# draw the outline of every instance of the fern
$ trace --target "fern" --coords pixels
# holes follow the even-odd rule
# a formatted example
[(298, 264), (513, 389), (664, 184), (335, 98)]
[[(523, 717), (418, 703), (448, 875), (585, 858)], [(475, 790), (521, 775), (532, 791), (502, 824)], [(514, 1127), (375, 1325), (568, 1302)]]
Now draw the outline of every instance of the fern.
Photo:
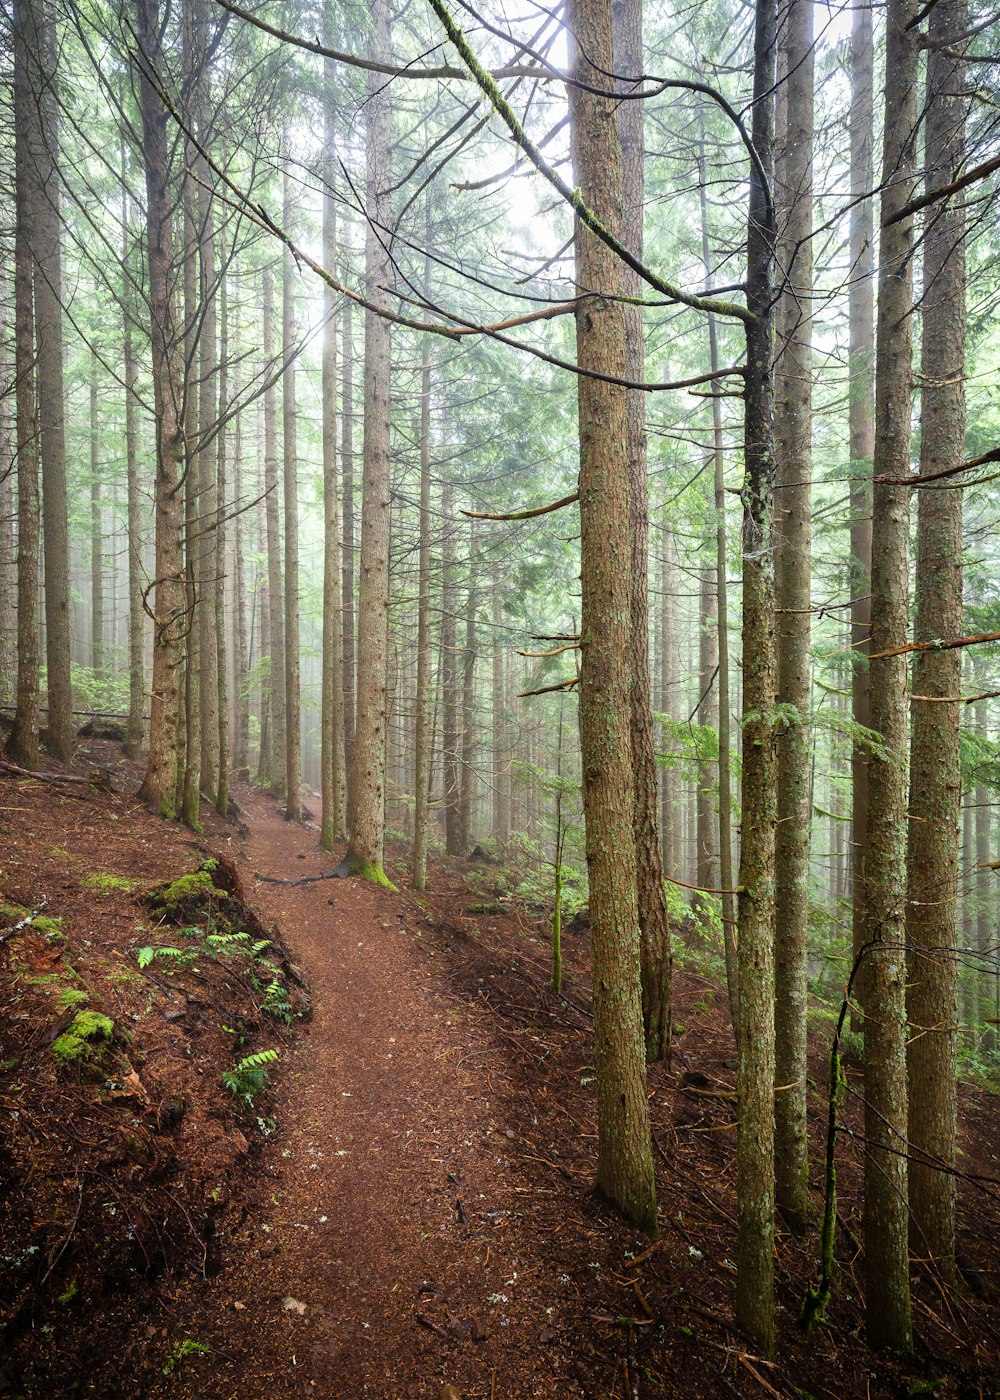
[(289, 1024), (292, 1020), (293, 1008), (286, 989), (278, 977), (274, 977), (266, 989), (259, 1007), (260, 1011), (279, 1021)]
[(265, 1066), (278, 1060), (278, 1052), (273, 1049), (267, 1049), (244, 1057), (232, 1070), (223, 1072), (221, 1078), (223, 1085), (236, 1097), (242, 1100), (247, 1108), (252, 1107), (254, 1096), (265, 1088), (268, 1082), (268, 1075)]

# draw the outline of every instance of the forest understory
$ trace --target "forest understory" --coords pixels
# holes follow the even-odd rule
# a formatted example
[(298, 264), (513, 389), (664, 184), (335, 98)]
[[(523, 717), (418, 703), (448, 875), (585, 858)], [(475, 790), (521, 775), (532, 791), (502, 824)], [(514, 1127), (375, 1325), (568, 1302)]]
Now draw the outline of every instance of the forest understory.
[[(521, 900), (489, 895), (501, 871), (485, 861), (435, 862), (431, 894), (394, 893), (363, 881), (315, 879), (334, 868), (311, 826), (287, 822), (273, 799), (243, 787), (239, 826), (209, 815), (201, 838), (164, 825), (135, 802), (136, 772), (112, 742), (90, 741), (72, 768), (52, 762), (50, 770), (104, 785), (0, 775), (1, 923), (7, 931), (46, 902), (31, 924), (0, 936), (4, 966), (0, 1058), (2, 1395), (333, 1397), (631, 1400), (639, 1396), (988, 1396), (1000, 1393), (1000, 1211), (995, 1096), (962, 1084), (958, 1290), (918, 1264), (914, 1270), (915, 1357), (899, 1362), (866, 1348), (858, 1254), (861, 1223), (859, 1068), (851, 1065), (837, 1148), (837, 1278), (824, 1322), (805, 1335), (795, 1319), (820, 1263), (816, 1224), (799, 1237), (777, 1222), (778, 1359), (758, 1357), (733, 1328), (735, 1058), (723, 990), (680, 953), (675, 983), (673, 1064), (649, 1067), (661, 1239), (653, 1244), (594, 1197), (595, 1108), (587, 929), (566, 930), (563, 996), (548, 988), (547, 922)], [(811, 1035), (809, 1109), (814, 1206), (820, 1208), (830, 1035)], [(241, 1098), (221, 1077), (248, 1055), (276, 1049), (257, 1088)], [(72, 1063), (62, 1042), (84, 1012), (110, 1019)], [(241, 930), (263, 944), (255, 962), (232, 941)], [(169, 883), (201, 870), (201, 888)]]

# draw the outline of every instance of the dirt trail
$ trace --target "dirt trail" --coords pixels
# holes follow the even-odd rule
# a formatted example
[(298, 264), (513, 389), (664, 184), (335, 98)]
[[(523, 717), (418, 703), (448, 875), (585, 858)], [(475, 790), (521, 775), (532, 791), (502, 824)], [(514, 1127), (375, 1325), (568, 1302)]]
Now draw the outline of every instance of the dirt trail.
[[(210, 1364), (198, 1364), (197, 1395), (438, 1397), (449, 1383), (464, 1397), (571, 1397), (583, 1394), (548, 1324), (563, 1288), (546, 1257), (546, 1233), (560, 1224), (545, 1218), (545, 1190), (521, 1181), (508, 1154), (517, 1131), (518, 1105), (504, 1090), (502, 1055), (468, 1006), (449, 993), (432, 950), (408, 925), (406, 905), (390, 893), (356, 881), (325, 881), (297, 887), (258, 883), (254, 899), (265, 914), (277, 920), (309, 980), (314, 1006), (313, 1023), (284, 1056), (280, 1141), (265, 1147), (265, 1169), (273, 1178), (270, 1203), (250, 1216), (223, 1249), (224, 1269), (199, 1297), (190, 1335), (217, 1352)], [(330, 868), (309, 831), (286, 823), (266, 798), (248, 798), (251, 829), (242, 862), (251, 889), (250, 871), (291, 878)]]

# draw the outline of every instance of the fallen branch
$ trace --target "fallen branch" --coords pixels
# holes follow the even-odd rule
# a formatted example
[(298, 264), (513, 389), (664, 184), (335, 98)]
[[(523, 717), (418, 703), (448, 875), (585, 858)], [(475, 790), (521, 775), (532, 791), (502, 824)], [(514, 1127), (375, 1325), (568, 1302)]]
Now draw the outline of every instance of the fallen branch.
[(0, 769), (21, 778), (27, 778), (54, 785), (62, 785), (96, 786), (111, 791), (112, 787), (109, 773), (100, 769), (93, 769), (88, 776), (37, 771), (26, 769), (5, 758), (0, 761)]
[(7, 942), (18, 932), (30, 924), (42, 911), (47, 905), (47, 898), (43, 898), (41, 904), (9, 929), (5, 930), (0, 936), (0, 946), (2, 946)]

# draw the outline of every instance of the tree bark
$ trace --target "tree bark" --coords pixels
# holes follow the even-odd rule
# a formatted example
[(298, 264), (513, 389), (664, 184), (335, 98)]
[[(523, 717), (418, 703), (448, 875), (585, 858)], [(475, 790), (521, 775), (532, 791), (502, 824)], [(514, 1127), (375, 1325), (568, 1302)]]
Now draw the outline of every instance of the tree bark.
[[(949, 1280), (957, 1283), (955, 1261), (957, 1071), (958, 974), (958, 860), (961, 783), (959, 752), (959, 705), (918, 702), (913, 704), (908, 838), (909, 1039), (907, 1065), (911, 1085), (918, 1086), (909, 1103), (911, 1247), (916, 1255), (931, 1257)], [(927, 213), (924, 241), (920, 474), (929, 475), (965, 461), (965, 217), (961, 204), (940, 206)], [(930, 489), (918, 492), (915, 641), (961, 635), (963, 610), (962, 492)], [(964, 64), (957, 58), (968, 23), (968, 0), (943, 0), (930, 12), (926, 77), (925, 186), (929, 191), (954, 179), (964, 162)], [(956, 696), (961, 690), (961, 652), (956, 650), (917, 652), (913, 668), (914, 691), (921, 695)]]
[[(283, 262), (282, 295), (282, 356), (284, 525), (285, 569), (284, 585), (285, 625), (285, 771), (286, 817), (292, 821), (302, 821), (300, 663), (297, 424), (295, 345), (296, 335), (294, 293), (297, 271), (293, 255), (286, 249)], [(291, 177), (286, 164), (283, 180), (283, 222), (286, 229), (291, 226), (293, 215), (293, 195)], [(291, 147), (286, 139), (286, 162)]]
[[(621, 387), (582, 375), (577, 380), (580, 450), (581, 585), (582, 589), (580, 719), (583, 791), (590, 898), (598, 1132), (597, 1186), (635, 1225), (656, 1236), (657, 1216), (646, 1080), (641, 988), (630, 703), (632, 572), (631, 522), (626, 489), (629, 475), (626, 393)], [(576, 312), (577, 359), (580, 366), (622, 378), (627, 374), (626, 330), (622, 302), (623, 280), (619, 259), (577, 220), (575, 233), (576, 283), (581, 290), (598, 289), (608, 298), (581, 303)], [(573, 166), (582, 197), (606, 227), (618, 234), (622, 223), (622, 167), (614, 101), (573, 85), (569, 91)], [(578, 77), (600, 89), (614, 65), (610, 0), (570, 0), (567, 23), (576, 41), (573, 68)]]
[[(264, 393), (264, 426), (265, 508), (268, 597), (269, 648), (268, 694), (268, 742), (266, 780), (272, 794), (281, 797), (284, 793), (285, 754), (286, 750), (284, 607), (282, 580), (275, 386), (270, 382)], [(273, 275), (271, 266), (264, 266), (262, 277), (263, 342), (266, 374), (270, 377), (275, 369)]]
[[(912, 1345), (909, 1281), (906, 1157), (900, 1150), (907, 1133), (905, 951), (908, 730), (908, 657), (896, 654), (870, 663), (871, 726), (881, 737), (882, 749), (871, 757), (865, 885), (865, 932), (867, 972), (865, 983), (865, 1263), (867, 1336), (872, 1346), (908, 1352)], [(885, 104), (878, 302), (872, 558), (872, 654), (906, 646), (908, 634), (909, 572), (908, 568), (909, 488), (879, 483), (880, 475), (898, 478), (910, 474), (913, 217), (886, 224), (913, 196), (917, 119), (918, 51), (914, 0), (889, 0), (887, 15)]]
[[(416, 890), (425, 890), (427, 883), (427, 857), (431, 762), (431, 649), (430, 626), (430, 432), (431, 350), (429, 337), (424, 337), (421, 347), (420, 459), (418, 571), (417, 670), (415, 705), (415, 801), (411, 883)], [(425, 265), (425, 286), (429, 279), (429, 260)]]
[(474, 795), (475, 790), (474, 769), (476, 746), (474, 707), (475, 703), (476, 639), (476, 612), (478, 604), (475, 569), (474, 522), (470, 521), (469, 544), (469, 583), (466, 598), (466, 630), (463, 657), (462, 686), (462, 730), (459, 805), (459, 846), (462, 854), (467, 854), (474, 846), (473, 823)]
[[(219, 338), (216, 461), (216, 505), (213, 534), (208, 537), (213, 545), (214, 580), (213, 589), (218, 762), (215, 801), (217, 811), (224, 818), (228, 816), (231, 762), (230, 745), (230, 720), (226, 605), (227, 545), (227, 441), (228, 425), (223, 420), (229, 408), (228, 382), (229, 324), (225, 247), (220, 230), (221, 274), (219, 288)], [(235, 589), (232, 603), (235, 611)]]
[(140, 88), (146, 185), (148, 289), (156, 429), (154, 628), (149, 757), (139, 797), (166, 818), (174, 816), (179, 696), (178, 672), (187, 622), (181, 543), (182, 517), (179, 476), (183, 455), (183, 437), (180, 416), (183, 388), (173, 295), (174, 275), (172, 240), (173, 199), (169, 180), (166, 109), (160, 93), (160, 20), (157, 0), (136, 0), (136, 30), (140, 48)]
[(443, 808), (446, 852), (450, 855), (466, 854), (461, 844), (459, 746), (460, 740), (459, 685), (457, 627), (457, 589), (454, 538), (452, 489), (447, 482), (442, 491), (442, 615), (440, 631), (440, 663), (442, 678), (442, 734)]
[(355, 557), (354, 466), (353, 430), (353, 322), (351, 301), (345, 300), (343, 307), (342, 349), (341, 450), (342, 484), (342, 618), (343, 640), (343, 693), (345, 772), (347, 787), (346, 819), (348, 828), (353, 826), (353, 778), (356, 711), (356, 659)]
[[(868, 652), (871, 626), (872, 497), (875, 409), (874, 376), (875, 354), (874, 307), (875, 245), (873, 222), (874, 155), (873, 124), (873, 51), (872, 9), (866, 0), (857, 0), (853, 7), (850, 55), (851, 93), (850, 124), (850, 254), (851, 276), (848, 289), (849, 351), (850, 553), (852, 712), (855, 725), (868, 728), (870, 719)], [(853, 956), (857, 961), (865, 940), (865, 866), (867, 843), (869, 772), (869, 748), (855, 737), (852, 744), (851, 773), (851, 882)], [(859, 999), (863, 999), (865, 969), (862, 963), (856, 983)], [(852, 1014), (852, 1028), (857, 1032), (864, 1030), (860, 1015)]]
[[(123, 197), (122, 245), (123, 291), (122, 308), (124, 377), (129, 609), (128, 614), (129, 692), (129, 710), (124, 748), (128, 757), (137, 761), (142, 747), (145, 686), (144, 669), (144, 621), (141, 544), (142, 533), (138, 459), (138, 432), (136, 386), (138, 378), (138, 361), (134, 342), (135, 320), (135, 299), (129, 264), (130, 256), (129, 197), (126, 192)], [(123, 180), (128, 171), (123, 146), (122, 159)]]
[(89, 397), (90, 421), (90, 523), (91, 545), (91, 664), (96, 676), (102, 676), (106, 664), (105, 637), (103, 519), (101, 492), (101, 477), (97, 361), (96, 353), (92, 350), (90, 358)]
[(776, 194), (782, 214), (781, 253), (783, 288), (779, 312), (781, 335), (777, 373), (775, 547), (777, 702), (784, 707), (776, 748), (778, 798), (776, 840), (775, 928), (776, 1066), (775, 1131), (776, 1201), (793, 1229), (802, 1231), (808, 1220), (807, 1047), (811, 789), (810, 723), (812, 392), (811, 338), (813, 283), (812, 224), (814, 56), (812, 0), (791, 0), (785, 23), (785, 129), (781, 135)]
[[(385, 885), (389, 883), (383, 869), (385, 810), (390, 511), (389, 456), (390, 445), (389, 394), (390, 352), (389, 323), (371, 310), (365, 316), (364, 470), (361, 539), (361, 562), (358, 619), (358, 676), (353, 788), (354, 809), (351, 837), (344, 863), (346, 870)], [(377, 306), (385, 306), (392, 273), (382, 231), (389, 223), (391, 112), (384, 81), (375, 73), (369, 74), (366, 144), (366, 297)], [(388, 0), (372, 0), (372, 57), (385, 58), (391, 48)]]
[(55, 19), (45, 0), (26, 0), (24, 7), (25, 60), (32, 101), (28, 135), (28, 159), (37, 192), (33, 217), (34, 307), (42, 497), (46, 669), (47, 679), (47, 743), (62, 759), (69, 759), (73, 745), (71, 666), (70, 661), (70, 575), (63, 356), (60, 186), (57, 165), (60, 142)]
[[(640, 390), (629, 390), (626, 404), (630, 516), (632, 543), (631, 600), (632, 677), (630, 715), (635, 802), (634, 827), (637, 866), (643, 1018), (647, 1061), (669, 1060), (672, 962), (657, 819), (657, 787), (653, 735), (649, 642), (648, 574), (649, 570), (649, 528), (645, 396)], [(644, 102), (635, 100), (619, 104), (617, 123), (622, 155), (623, 198), (621, 235), (626, 246), (640, 258), (643, 254), (643, 218), (645, 187)], [(614, 69), (621, 74), (643, 73), (643, 0), (613, 0)], [(625, 305), (626, 375), (636, 382), (645, 378), (645, 343), (641, 306)], [(626, 296), (641, 296), (639, 275), (623, 266), (622, 281)]]
[(32, 241), (34, 212), (37, 202), (34, 165), (27, 135), (31, 129), (33, 97), (29, 76), (27, 52), (32, 21), (29, 4), (19, 0), (13, 14), (15, 153), (15, 340), (16, 450), (18, 505), (17, 602), (17, 672), (14, 728), (7, 745), (7, 756), (24, 768), (36, 770), (39, 764), (39, 490), (38, 419), (36, 392)]
[[(747, 306), (753, 317), (746, 325), (745, 421), (742, 552), (743, 556), (743, 717), (742, 831), (738, 907), (739, 1003), (736, 1164), (738, 1225), (736, 1296), (736, 1323), (768, 1357), (774, 1346), (773, 1264), (774, 1215), (774, 971), (773, 964), (774, 848), (776, 815), (774, 601), (772, 530), (774, 463), (772, 370), (774, 223), (762, 179), (751, 167), (747, 262)], [(755, 22), (752, 139), (767, 178), (773, 174), (777, 17), (775, 0), (758, 0)]]

